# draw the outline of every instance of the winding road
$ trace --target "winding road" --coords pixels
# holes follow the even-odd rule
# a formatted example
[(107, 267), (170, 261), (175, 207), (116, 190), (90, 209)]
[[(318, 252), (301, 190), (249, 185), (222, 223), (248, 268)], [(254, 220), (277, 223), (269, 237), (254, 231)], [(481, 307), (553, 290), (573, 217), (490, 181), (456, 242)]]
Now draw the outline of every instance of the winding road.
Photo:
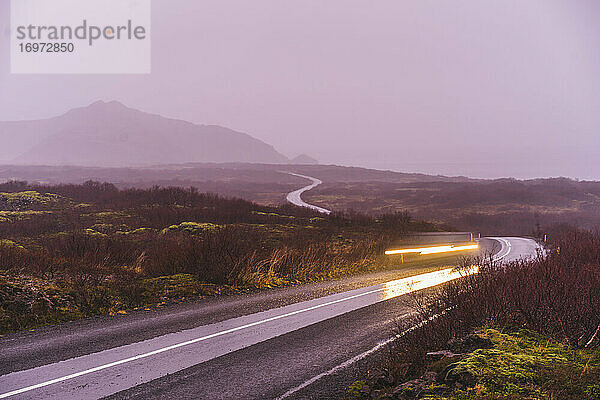
[[(343, 394), (346, 387), (382, 355), (380, 350), (392, 340), (397, 321), (413, 313), (408, 293), (423, 291), (462, 276), (450, 268), (438, 270), (413, 267), (324, 282), (236, 296), (211, 298), (154, 309), (137, 310), (125, 315), (93, 318), (0, 337), (0, 399), (149, 399), (309, 399), (334, 398)], [(482, 238), (481, 247), (495, 252), (495, 261), (502, 262), (535, 255), (539, 246), (532, 239), (512, 238)], [(299, 194), (320, 184), (319, 179), (298, 175), (314, 183), (287, 195), (290, 202), (325, 212), (329, 211), (303, 202)]]
[(310, 180), (312, 183), (295, 191), (291, 192), (287, 196), (287, 201), (295, 205), (312, 209), (322, 213), (329, 214), (332, 212), (327, 209), (317, 206), (309, 204), (303, 201), (301, 197), (302, 193), (303, 193), (316, 187), (322, 183), (322, 181), (316, 178), (299, 174), (288, 172), (288, 174)]

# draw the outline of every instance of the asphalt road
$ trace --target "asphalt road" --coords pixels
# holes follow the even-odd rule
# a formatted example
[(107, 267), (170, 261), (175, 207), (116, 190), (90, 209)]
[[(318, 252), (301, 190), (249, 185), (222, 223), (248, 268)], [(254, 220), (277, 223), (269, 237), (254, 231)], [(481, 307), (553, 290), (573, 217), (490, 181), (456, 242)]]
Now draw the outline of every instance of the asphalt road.
[(497, 237), (491, 237), (486, 240), (492, 240), (500, 244), (500, 249), (496, 253), (493, 260), (505, 262), (515, 261), (519, 259), (525, 259), (537, 256), (538, 251), (542, 249), (532, 240), (527, 238), (513, 237), (507, 237), (503, 238)]
[(312, 177), (289, 172), (289, 174), (310, 180), (313, 183), (297, 190), (289, 193), (286, 198), (288, 202), (298, 206), (303, 207), (309, 208), (326, 214), (330, 214), (332, 212), (329, 210), (324, 208), (309, 204), (303, 201), (301, 197), (302, 193), (303, 193), (316, 187), (322, 183), (322, 181), (316, 178)]
[[(330, 398), (339, 395), (358, 373), (379, 357), (379, 345), (390, 338), (399, 319), (411, 312), (411, 297), (405, 293), (427, 288), (456, 277), (449, 270), (421, 274), (415, 269), (381, 273), (341, 280), (253, 294), (176, 305), (155, 311), (141, 311), (116, 318), (102, 317), (7, 336), (0, 339), (0, 398), (89, 399), (110, 396), (114, 398), (249, 399), (304, 398)], [(537, 245), (527, 238), (495, 238), (486, 242), (503, 261), (536, 254)]]

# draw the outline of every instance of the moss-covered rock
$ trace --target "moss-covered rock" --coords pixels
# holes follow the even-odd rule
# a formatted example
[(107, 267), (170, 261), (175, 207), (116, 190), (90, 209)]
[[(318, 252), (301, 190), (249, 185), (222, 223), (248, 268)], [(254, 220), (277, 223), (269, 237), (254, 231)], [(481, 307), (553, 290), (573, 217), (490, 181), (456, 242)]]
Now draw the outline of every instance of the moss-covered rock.
[(125, 230), (127, 231), (119, 230), (114, 233), (121, 235), (137, 235), (149, 233), (153, 231), (153, 228), (141, 227), (131, 230)]
[(83, 315), (75, 305), (72, 297), (64, 290), (52, 284), (31, 278), (12, 279), (0, 276), (0, 334), (26, 329), (38, 326), (66, 321), (81, 318)]
[(40, 193), (36, 191), (23, 191), (25, 192), (5, 193), (0, 193), (0, 210), (17, 211), (25, 210), (37, 206), (49, 206), (58, 204), (61, 198), (61, 197), (55, 194), (47, 193)]
[(487, 398), (544, 399), (594, 399), (590, 386), (600, 378), (600, 351), (582, 350), (576, 349), (533, 332), (525, 330), (511, 333), (502, 333), (493, 329), (487, 329), (481, 333), (481, 337), (490, 339), (495, 344), (493, 348), (476, 350), (466, 356), (461, 360), (449, 366), (444, 373), (445, 382), (456, 387), (451, 396), (430, 398), (468, 399)]
[(11, 240), (5, 239), (0, 239), (0, 248), (3, 247), (16, 248), (24, 250), (26, 249), (21, 245)]
[(11, 222), (29, 219), (33, 217), (38, 215), (47, 214), (51, 213), (51, 211), (41, 211), (26, 210), (22, 211), (0, 211), (0, 223), (5, 222)]
[[(450, 363), (445, 359), (437, 360), (426, 366), (427, 371), (420, 377), (398, 382), (394, 385), (380, 384), (377, 379), (370, 378), (365, 381), (358, 381), (349, 388), (346, 399), (371, 399), (376, 398), (441, 400), (518, 399), (526, 400), (539, 399), (549, 400), (554, 399), (600, 400), (600, 350), (584, 350), (571, 347), (534, 332), (525, 330), (503, 333), (494, 329), (485, 329), (477, 334), (479, 340), (472, 335), (461, 339), (459, 345), (483, 345), (487, 347), (490, 341), (494, 347), (488, 348), (481, 348), (450, 359)], [(457, 341), (453, 341), (448, 345), (457, 345)], [(389, 393), (383, 397), (379, 393)]]
[(88, 228), (84, 230), (84, 233), (87, 235), (95, 237), (107, 237), (108, 235), (104, 233), (96, 231), (96, 230), (89, 228)]
[(272, 212), (265, 212), (257, 211), (253, 211), (250, 213), (257, 215), (271, 217), (289, 219), (295, 219), (295, 217), (293, 216), (285, 215)]
[(172, 225), (164, 229), (163, 229), (162, 233), (175, 232), (177, 231), (182, 232), (186, 232), (190, 233), (195, 234), (217, 229), (221, 227), (221, 225), (210, 223), (185, 222), (184, 222), (177, 225)]
[(149, 302), (154, 302), (175, 299), (180, 299), (208, 295), (218, 294), (221, 289), (219, 286), (211, 284), (201, 283), (193, 276), (189, 274), (178, 274), (147, 279), (142, 282), (143, 292), (144, 299)]

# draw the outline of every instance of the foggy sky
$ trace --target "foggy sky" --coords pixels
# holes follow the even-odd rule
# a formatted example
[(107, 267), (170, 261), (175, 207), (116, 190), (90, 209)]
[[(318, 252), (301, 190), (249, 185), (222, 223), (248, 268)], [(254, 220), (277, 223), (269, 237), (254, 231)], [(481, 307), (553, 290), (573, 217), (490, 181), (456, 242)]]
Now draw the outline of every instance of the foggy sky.
[(0, 121), (51, 117), (98, 100), (118, 100), (133, 108), (205, 124), (218, 124), (248, 133), (272, 145), (290, 157), (304, 152), (323, 162), (407, 171), (483, 177), (511, 177), (563, 176), (600, 180), (600, 3), (596, 0), (485, 0), (455, 1), (345, 0), (154, 0), (152, 12), (152, 73), (148, 75), (10, 75), (8, 51), (9, 1), (0, 0)]

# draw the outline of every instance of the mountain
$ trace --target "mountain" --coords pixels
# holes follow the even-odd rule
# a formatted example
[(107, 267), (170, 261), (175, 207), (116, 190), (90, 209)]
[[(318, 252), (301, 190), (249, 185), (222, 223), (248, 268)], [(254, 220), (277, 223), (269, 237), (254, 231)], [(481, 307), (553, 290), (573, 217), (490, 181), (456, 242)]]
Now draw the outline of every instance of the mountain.
[(108, 102), (98, 101), (86, 107), (74, 109), (60, 116), (44, 120), (13, 122), (0, 122), (0, 143), (3, 143), (0, 158), (15, 164), (50, 165), (126, 166), (194, 162), (217, 162), (288, 163), (288, 159), (269, 145), (244, 133), (214, 125), (198, 125), (136, 110), (115, 101)]
[(319, 161), (305, 154), (302, 154), (290, 160), (290, 164), (303, 165), (315, 165), (319, 164)]

